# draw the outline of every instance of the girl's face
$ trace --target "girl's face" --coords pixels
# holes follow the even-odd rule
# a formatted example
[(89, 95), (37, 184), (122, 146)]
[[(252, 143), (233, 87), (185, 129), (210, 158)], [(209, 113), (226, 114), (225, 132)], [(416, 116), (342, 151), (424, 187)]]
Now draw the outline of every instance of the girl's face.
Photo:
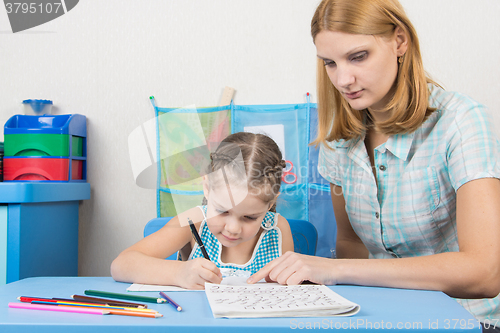
[(383, 121), (391, 115), (376, 111), (382, 109), (387, 104), (391, 97), (398, 70), (398, 56), (403, 55), (406, 50), (406, 39), (402, 39), (398, 33), (399, 27), (391, 38), (384, 38), (371, 35), (351, 34), (334, 31), (322, 31), (316, 35), (315, 42), (318, 57), (324, 61), (326, 71), (332, 83), (348, 102), (353, 109), (359, 110), (368, 109), (376, 121)]
[(207, 208), (207, 225), (216, 238), (226, 247), (233, 247), (248, 241), (253, 240), (260, 230), (262, 221), (270, 207), (270, 204), (264, 202), (254, 194), (249, 192), (247, 188), (237, 187), (231, 187), (229, 192), (227, 186), (222, 186), (210, 189), (209, 193), (205, 195), (208, 201)]

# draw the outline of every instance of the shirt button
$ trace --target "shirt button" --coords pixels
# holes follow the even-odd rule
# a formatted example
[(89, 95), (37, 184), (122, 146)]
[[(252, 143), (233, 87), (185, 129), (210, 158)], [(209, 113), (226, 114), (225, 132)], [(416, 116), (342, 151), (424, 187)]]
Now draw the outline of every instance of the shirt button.
[(379, 212), (376, 212), (375, 215), (375, 216), (378, 220), (379, 216)]
[(381, 171), (385, 171), (386, 170), (386, 166), (382, 165), (380, 165), (379, 168)]

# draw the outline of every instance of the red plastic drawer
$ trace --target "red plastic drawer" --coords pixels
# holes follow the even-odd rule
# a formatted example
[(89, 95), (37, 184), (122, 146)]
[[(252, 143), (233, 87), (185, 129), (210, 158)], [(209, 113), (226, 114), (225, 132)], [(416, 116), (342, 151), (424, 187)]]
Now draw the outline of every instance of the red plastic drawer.
[[(4, 181), (69, 181), (69, 158), (43, 158), (37, 157), (15, 158), (4, 157)], [(72, 179), (82, 179), (83, 161), (77, 160), (72, 160)]]

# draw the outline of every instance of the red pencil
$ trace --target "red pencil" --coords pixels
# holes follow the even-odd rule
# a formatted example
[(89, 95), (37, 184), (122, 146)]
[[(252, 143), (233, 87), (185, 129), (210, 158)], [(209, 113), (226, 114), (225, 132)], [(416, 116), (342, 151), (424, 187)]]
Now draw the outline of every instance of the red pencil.
[(75, 300), (85, 302), (98, 303), (111, 305), (115, 305), (119, 306), (120, 305), (130, 307), (147, 308), (147, 305), (145, 304), (126, 302), (109, 299), (79, 295), (71, 295), (72, 299)]

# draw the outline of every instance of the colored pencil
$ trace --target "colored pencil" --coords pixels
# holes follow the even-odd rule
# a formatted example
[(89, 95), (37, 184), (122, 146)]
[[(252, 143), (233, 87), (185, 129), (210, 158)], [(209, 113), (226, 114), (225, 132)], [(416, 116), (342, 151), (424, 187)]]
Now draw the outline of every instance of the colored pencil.
[[(163, 316), (163, 315), (154, 310), (140, 309), (131, 310), (125, 309), (118, 309), (104, 306), (100, 307), (90, 307), (86, 305), (69, 304), (55, 303), (48, 302), (45, 304), (40, 304), (48, 307), (63, 308), (83, 309), (94, 309), (104, 311), (108, 314), (117, 315), (134, 316), (141, 317), (158, 318)], [(40, 301), (33, 301), (31, 304), (34, 305), (39, 305), (32, 303), (37, 302), (44, 303)], [(21, 302), (17, 304), (22, 304)]]
[(160, 292), (160, 296), (163, 298), (170, 304), (175, 307), (177, 311), (182, 311), (182, 307), (175, 302), (168, 296), (163, 292)]
[(92, 297), (80, 295), (73, 295), (71, 296), (73, 300), (86, 302), (93, 303), (106, 304), (116, 306), (138, 307), (139, 308), (147, 308), (146, 304), (133, 303), (129, 302), (124, 302), (113, 300), (102, 298)]
[(13, 308), (25, 309), (38, 310), (50, 311), (69, 312), (77, 313), (92, 314), (97, 314), (101, 315), (110, 314), (109, 310), (102, 309), (98, 309), (79, 307), (60, 306), (50, 305), (44, 305), (25, 303), (8, 303), (8, 307)]
[(34, 300), (30, 302), (32, 303), (30, 304), (39, 304), (52, 305), (75, 306), (88, 307), (95, 308), (99, 308), (112, 310), (114, 309), (119, 310), (123, 310), (139, 312), (153, 313), (157, 313), (158, 311), (150, 309), (136, 308), (128, 307), (124, 307), (110, 306), (106, 304), (86, 303), (72, 302), (68, 302), (58, 301), (54, 302), (46, 301)]
[(199, 235), (191, 219), (189, 218), (187, 218), (191, 229), (191, 231), (195, 239), (195, 240), (199, 247), (205, 259), (209, 260), (210, 262), (210, 258)]
[(111, 309), (109, 310), (110, 314), (115, 315), (135, 316), (142, 317), (156, 318), (163, 317), (163, 315), (157, 312), (139, 312), (135, 311), (121, 310)]
[(108, 297), (122, 299), (141, 301), (145, 302), (154, 303), (162, 303), (166, 302), (166, 300), (162, 298), (151, 297), (147, 296), (143, 296), (128, 294), (123, 294), (103, 291), (93, 290), (85, 290), (85, 294), (87, 295), (96, 296)]
[(85, 302), (86, 301), (78, 301), (73, 299), (69, 300), (61, 299), (52, 299), (55, 300), (59, 303), (68, 303), (75, 304), (90, 305), (100, 307), (108, 307), (122, 309), (130, 309), (140, 311), (153, 311), (157, 312), (157, 311), (149, 309), (146, 307), (139, 306), (135, 305), (128, 305), (130, 304), (125, 302), (123, 303), (99, 303), (95, 302), (93, 303), (89, 301)]
[[(99, 304), (108, 306), (123, 307), (129, 307), (131, 308), (144, 309), (148, 306), (141, 304), (115, 301), (111, 300), (101, 299), (83, 296), (79, 296), (86, 301), (81, 300), (60, 298), (48, 298), (28, 296), (21, 296), (17, 298), (22, 302), (44, 301), (45, 302), (65, 302), (69, 303), (92, 304)], [(78, 296), (77, 294), (72, 296)]]
[(56, 302), (55, 300), (48, 298), (37, 297), (25, 296), (21, 296), (17, 298), (17, 299), (22, 302), (26, 302), (29, 303), (36, 300), (39, 301)]

